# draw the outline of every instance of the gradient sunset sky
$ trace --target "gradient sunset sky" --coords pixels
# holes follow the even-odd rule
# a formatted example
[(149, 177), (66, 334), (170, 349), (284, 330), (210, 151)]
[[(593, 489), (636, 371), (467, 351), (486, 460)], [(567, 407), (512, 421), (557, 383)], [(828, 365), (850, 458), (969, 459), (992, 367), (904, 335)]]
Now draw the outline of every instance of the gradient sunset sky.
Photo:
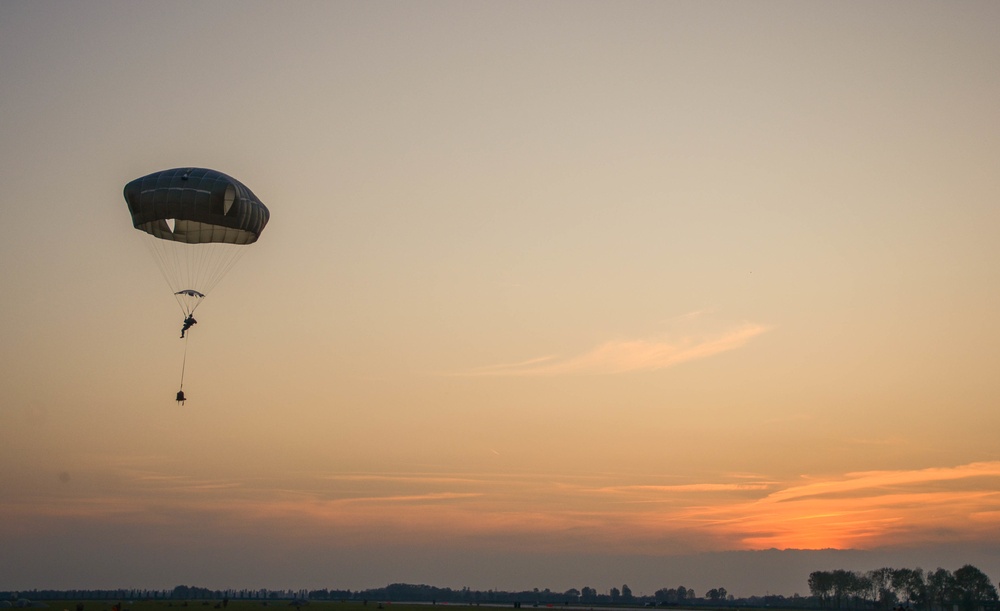
[[(724, 588), (737, 595), (802, 592), (812, 569), (975, 565), (1000, 580), (1000, 37), (1000, 2), (492, 2), (4, 1), (0, 3), (0, 389), (0, 589), (199, 586), (357, 589), (402, 582), (483, 589), (622, 587), (649, 594), (661, 587)], [(264, 235), (202, 305), (187, 350), (184, 407), (174, 403), (183, 355), (180, 311), (129, 217), (121, 188), (137, 176), (180, 166), (212, 167), (244, 181), (271, 209)], [(859, 550), (802, 554), (795, 563), (771, 549)]]

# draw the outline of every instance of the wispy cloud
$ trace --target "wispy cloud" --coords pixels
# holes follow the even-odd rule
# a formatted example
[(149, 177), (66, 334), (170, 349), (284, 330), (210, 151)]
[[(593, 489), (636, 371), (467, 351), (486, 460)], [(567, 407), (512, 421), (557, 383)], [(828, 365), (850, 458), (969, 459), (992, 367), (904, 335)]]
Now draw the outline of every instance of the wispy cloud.
[(701, 483), (666, 485), (635, 485), (604, 488), (601, 491), (623, 493), (642, 491), (651, 492), (723, 492), (757, 490), (767, 490), (773, 487), (773, 484), (765, 482), (753, 482), (751, 483)]
[(608, 341), (580, 354), (569, 356), (544, 356), (513, 363), (493, 365), (452, 373), (461, 376), (533, 376), (600, 375), (652, 371), (671, 367), (686, 362), (709, 357), (740, 348), (752, 339), (767, 331), (768, 327), (756, 324), (746, 324), (709, 335), (680, 335), (676, 337), (663, 337)]
[(735, 537), (745, 547), (812, 548), (866, 547), (961, 540), (973, 541), (994, 539), (1000, 516), (1000, 462), (984, 462), (957, 466), (910, 470), (861, 472), (789, 484), (753, 501), (704, 507), (689, 507), (684, 516), (700, 523), (701, 527), (725, 538)]
[(906, 489), (924, 489), (933, 484), (936, 489), (964, 480), (987, 477), (993, 479), (1000, 478), (1000, 462), (980, 462), (949, 468), (931, 468), (916, 470), (876, 471), (848, 473), (841, 479), (829, 481), (808, 482), (802, 485), (790, 487), (769, 497), (772, 502), (786, 502), (799, 499), (816, 498), (836, 498), (846, 496), (870, 496), (874, 494), (897, 493)]

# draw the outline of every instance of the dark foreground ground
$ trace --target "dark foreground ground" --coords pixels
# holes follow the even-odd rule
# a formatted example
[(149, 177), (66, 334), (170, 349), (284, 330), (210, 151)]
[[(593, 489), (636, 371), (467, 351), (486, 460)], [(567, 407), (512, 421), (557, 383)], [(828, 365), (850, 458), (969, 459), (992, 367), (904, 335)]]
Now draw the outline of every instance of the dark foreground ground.
[[(390, 602), (377, 600), (332, 602), (315, 600), (300, 604), (287, 600), (232, 600), (225, 606), (218, 600), (203, 601), (199, 600), (184, 601), (178, 600), (104, 600), (45, 600), (49, 611), (78, 611), (81, 605), (83, 611), (376, 611), (430, 611), (431, 606), (443, 611), (449, 607), (467, 609), (481, 606), (488, 609), (515, 608), (512, 603), (461, 603), (449, 602), (427, 603)], [(581, 610), (598, 609), (605, 611), (620, 609), (635, 611), (642, 609), (642, 605), (628, 606), (624, 605), (552, 604), (543, 603), (535, 604), (525, 602), (520, 605), (520, 609), (537, 609), (541, 611), (563, 609)], [(699, 605), (696, 611), (734, 611), (734, 606), (718, 607)], [(738, 609), (748, 611), (765, 608), (740, 605)], [(784, 606), (781, 611), (796, 611)], [(673, 606), (670, 611), (686, 608)], [(656, 607), (660, 611), (666, 608)]]

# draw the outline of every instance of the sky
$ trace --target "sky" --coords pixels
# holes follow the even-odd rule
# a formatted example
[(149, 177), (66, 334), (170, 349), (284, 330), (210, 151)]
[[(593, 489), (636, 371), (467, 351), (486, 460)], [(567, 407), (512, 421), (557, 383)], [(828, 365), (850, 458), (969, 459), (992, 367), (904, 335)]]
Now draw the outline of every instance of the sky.
[[(1000, 581), (1000, 321), (1000, 172), (999, 3), (525, 1), (331, 2), (0, 1), (0, 7), (0, 386), (0, 589), (203, 586), (360, 589), (401, 582), (479, 589), (622, 587), (649, 594), (662, 587), (724, 588), (736, 595), (806, 593), (811, 570), (977, 566)], [(245, 182), (271, 210), (266, 231), (203, 302), (187, 345), (177, 338), (182, 314), (129, 216), (121, 190), (133, 178), (174, 167), (211, 167)], [(174, 403), (183, 362), (187, 403)]]

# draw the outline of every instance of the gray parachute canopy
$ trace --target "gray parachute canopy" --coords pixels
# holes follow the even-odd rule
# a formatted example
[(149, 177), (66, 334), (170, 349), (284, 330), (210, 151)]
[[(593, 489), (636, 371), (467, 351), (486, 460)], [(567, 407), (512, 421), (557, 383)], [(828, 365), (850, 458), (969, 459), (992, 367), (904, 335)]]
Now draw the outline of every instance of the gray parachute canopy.
[(153, 173), (133, 180), (125, 186), (124, 192), (134, 227), (161, 239), (191, 244), (212, 243), (247, 244), (255, 242), (269, 220), (269, 211), (250, 189), (236, 179), (215, 170), (199, 168), (177, 168)]
[(235, 264), (245, 251), (245, 246), (256, 242), (269, 219), (269, 211), (251, 190), (239, 181), (223, 173), (209, 169), (188, 167), (159, 171), (126, 183), (124, 194), (134, 227), (142, 232), (143, 241), (149, 249), (185, 315), (190, 315), (210, 291)]

